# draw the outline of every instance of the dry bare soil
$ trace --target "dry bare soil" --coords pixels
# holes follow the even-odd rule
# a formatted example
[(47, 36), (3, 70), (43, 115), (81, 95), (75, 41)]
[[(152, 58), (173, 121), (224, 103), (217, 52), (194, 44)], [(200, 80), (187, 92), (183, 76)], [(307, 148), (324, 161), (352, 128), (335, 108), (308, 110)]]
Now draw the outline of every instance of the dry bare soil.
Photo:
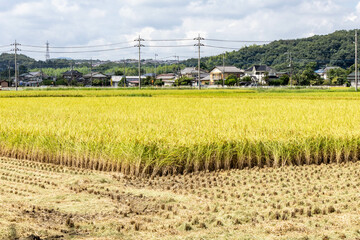
[(126, 176), (119, 173), (111, 173), (65, 167), (61, 166), (6, 158), (0, 158), (0, 239), (360, 239), (360, 177), (360, 163), (299, 166), (207, 172), (147, 178), (139, 178)]

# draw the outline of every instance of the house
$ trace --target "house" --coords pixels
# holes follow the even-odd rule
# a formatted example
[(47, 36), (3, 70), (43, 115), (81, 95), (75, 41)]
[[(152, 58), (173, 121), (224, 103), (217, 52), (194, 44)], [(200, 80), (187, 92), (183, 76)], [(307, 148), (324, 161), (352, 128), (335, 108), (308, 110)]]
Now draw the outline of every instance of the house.
[(326, 80), (329, 80), (329, 74), (330, 70), (338, 69), (341, 67), (325, 67), (325, 68), (317, 70), (314, 72), (316, 73), (322, 78)]
[(156, 77), (157, 80), (162, 80), (162, 81), (164, 84), (164, 86), (173, 86), (175, 84), (175, 80), (179, 77), (176, 74), (172, 73), (169, 73), (165, 74), (161, 74)]
[(2, 80), (1, 82), (0, 80), (0, 84), (1, 88), (8, 88), (9, 87), (9, 83), (6, 81)]
[[(355, 72), (353, 72), (347, 76), (348, 83), (349, 82), (351, 83), (351, 87), (355, 87), (356, 83), (355, 82), (356, 77), (355, 79)], [(358, 77), (357, 75), (358, 83), (358, 87), (360, 87), (360, 72), (358, 72)]]
[(113, 75), (115, 76), (111, 76), (111, 86), (114, 87), (124, 87), (122, 86), (124, 85), (120, 86), (120, 83), (124, 76), (119, 76)]
[(103, 74), (100, 72), (92, 72), (94, 73), (90, 73), (83, 76), (84, 79), (86, 84), (91, 84), (94, 82), (92, 81), (97, 81), (103, 83), (108, 79), (108, 76)]
[(214, 85), (216, 81), (219, 81), (225, 79), (231, 75), (233, 75), (237, 77), (238, 78), (240, 78), (245, 75), (244, 71), (234, 66), (216, 66), (210, 73), (210, 78), (209, 85)]
[(19, 85), (24, 86), (30, 86), (34, 87), (39, 86), (39, 84), (44, 80), (42, 79), (47, 79), (50, 77), (40, 71), (37, 72), (30, 72), (19, 75)]
[[(209, 85), (210, 83), (210, 74), (202, 74), (200, 80), (202, 85)], [(197, 80), (196, 82), (196, 87), (197, 85)]]
[(253, 66), (245, 70), (245, 74), (246, 76), (250, 76), (253, 80), (254, 81), (261, 84), (266, 84), (266, 80), (265, 79), (266, 75), (270, 78), (277, 78), (277, 74), (275, 70), (272, 68), (266, 65), (253, 65)]
[[(126, 85), (130, 87), (134, 87), (139, 86), (139, 76), (126, 76)], [(141, 76), (141, 79), (142, 81), (147, 78), (145, 76)]]
[(84, 82), (85, 79), (83, 78), (83, 74), (76, 70), (71, 70), (67, 71), (62, 74), (63, 78), (69, 82), (72, 82), (70, 81), (74, 80), (78, 82)]
[[(196, 67), (187, 67), (185, 68), (184, 69), (180, 71), (181, 76), (184, 76), (190, 78), (196, 78), (197, 80), (199, 72), (198, 71)], [(200, 69), (200, 75), (203, 76), (203, 77), (209, 75), (207, 74), (209, 73), (204, 70)]]

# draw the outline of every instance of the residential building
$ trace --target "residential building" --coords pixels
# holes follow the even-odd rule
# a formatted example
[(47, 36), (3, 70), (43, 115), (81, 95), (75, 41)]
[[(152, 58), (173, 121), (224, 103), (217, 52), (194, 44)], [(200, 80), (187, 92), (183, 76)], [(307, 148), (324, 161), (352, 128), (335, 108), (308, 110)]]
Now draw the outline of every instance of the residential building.
[(67, 71), (62, 74), (63, 78), (69, 82), (72, 82), (70, 81), (74, 80), (78, 82), (84, 82), (85, 79), (83, 78), (83, 74), (80, 72), (76, 70), (70, 70), (68, 71)]
[[(131, 87), (138, 86), (139, 84), (139, 76), (125, 76), (123, 75), (119, 76), (113, 75), (115, 76), (111, 76), (111, 86), (114, 87), (125, 87), (122, 85), (120, 85), (121, 80), (125, 77), (126, 79), (125, 85)], [(144, 76), (141, 76), (142, 81), (147, 78), (143, 75)]]
[(115, 76), (111, 76), (111, 86), (114, 87), (122, 87), (124, 86), (120, 86), (120, 83), (124, 76), (119, 76), (113, 75)]
[[(353, 72), (347, 76), (348, 83), (349, 82), (350, 82), (352, 87), (355, 87), (356, 83), (355, 82), (356, 77), (355, 79), (355, 72)], [(358, 77), (357, 75), (358, 81), (358, 87), (360, 87), (360, 72), (358, 72)]]
[(277, 78), (277, 74), (275, 70), (272, 68), (266, 65), (253, 65), (253, 66), (245, 70), (245, 76), (250, 76), (253, 80), (254, 81), (261, 84), (266, 84), (266, 77), (273, 78)]
[(84, 79), (86, 84), (92, 84), (94, 80), (95, 81), (102, 82), (102, 83), (106, 81), (109, 77), (107, 75), (103, 74), (100, 72), (92, 72), (94, 73), (90, 73), (83, 76)]
[[(126, 76), (126, 80), (127, 86), (132, 87), (140, 86), (139, 85), (139, 76)], [(141, 80), (144, 80), (146, 77), (145, 76), (141, 76)]]
[(172, 73), (169, 73), (165, 74), (161, 74), (156, 77), (157, 80), (162, 80), (162, 81), (164, 84), (164, 86), (173, 86), (175, 84), (175, 80), (179, 77), (176, 74)]
[(329, 74), (330, 70), (338, 69), (341, 67), (325, 67), (325, 68), (317, 70), (314, 72), (316, 73), (322, 78), (326, 80), (329, 80)]
[[(196, 67), (188, 67), (184, 68), (184, 69), (180, 71), (181, 76), (185, 76), (189, 78), (196, 78), (197, 80), (199, 72)], [(204, 70), (200, 69), (200, 76), (203, 76), (200, 78), (202, 78), (208, 75), (208, 72)]]
[[(206, 75), (206, 73), (202, 75), (201, 76), (200, 80), (202, 85), (210, 85), (210, 74), (207, 73)], [(196, 86), (198, 85), (196, 80), (195, 79)]]
[(214, 85), (216, 81), (219, 81), (225, 79), (231, 75), (233, 75), (237, 77), (237, 78), (241, 78), (245, 74), (244, 70), (242, 70), (234, 66), (217, 66), (210, 72), (210, 76), (209, 85)]
[(1, 82), (0, 80), (0, 86), (1, 88), (5, 88), (9, 87), (9, 83), (6, 81), (2, 80)]
[(43, 79), (47, 79), (50, 77), (40, 71), (37, 72), (30, 72), (19, 75), (19, 85), (22, 86), (31, 86), (35, 87), (42, 83)]

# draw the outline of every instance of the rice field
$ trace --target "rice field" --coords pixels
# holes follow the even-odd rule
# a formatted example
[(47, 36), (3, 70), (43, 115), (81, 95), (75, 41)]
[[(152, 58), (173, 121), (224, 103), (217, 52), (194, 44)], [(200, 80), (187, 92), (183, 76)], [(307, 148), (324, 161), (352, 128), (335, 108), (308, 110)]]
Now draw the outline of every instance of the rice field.
[(349, 162), (358, 160), (360, 148), (360, 98), (358, 94), (347, 90), (310, 90), (306, 89), (294, 90), (201, 90), (95, 90), (63, 89), (50, 91), (38, 91), (0, 92), (0, 155), (10, 157), (84, 168), (108, 171), (116, 171), (128, 174), (147, 176), (194, 172), (202, 170), (233, 169), (241, 169), (251, 167), (279, 167), (287, 165), (296, 165)]
[(151, 179), (130, 176), (114, 172), (110, 173), (16, 159), (0, 158), (0, 239), (38, 239), (42, 240), (77, 239), (111, 240), (120, 239), (156, 239), (181, 240), (190, 239), (263, 240), (346, 239), (360, 239), (360, 206), (359, 202), (360, 172), (360, 162), (311, 166), (307, 165), (276, 168), (256, 168), (245, 170), (222, 170), (210, 172), (197, 172), (181, 175), (155, 176)]

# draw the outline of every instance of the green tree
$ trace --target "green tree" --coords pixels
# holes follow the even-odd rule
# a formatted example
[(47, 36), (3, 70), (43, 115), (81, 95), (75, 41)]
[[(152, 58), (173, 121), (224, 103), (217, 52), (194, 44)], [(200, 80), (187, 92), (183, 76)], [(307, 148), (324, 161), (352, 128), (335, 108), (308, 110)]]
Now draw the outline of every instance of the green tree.
[(152, 77), (148, 76), (146, 78), (141, 80), (142, 81), (142, 85), (147, 86), (152, 85), (153, 81)]
[(302, 85), (316, 85), (321, 84), (321, 80), (319, 75), (315, 73), (315, 70), (317, 66), (315, 62), (311, 62), (306, 65), (305, 69), (302, 73), (299, 80), (300, 80), (299, 84)]
[(180, 86), (191, 85), (193, 79), (185, 76), (183, 76), (179, 78), (175, 81), (175, 85)]
[(119, 82), (118, 87), (126, 87), (126, 77), (122, 77), (120, 81)]
[(266, 71), (264, 74), (263, 80), (267, 83), (269, 82), (269, 72)]
[(238, 79), (234, 74), (233, 76), (232, 74), (228, 76), (225, 81), (225, 85), (231, 86), (238, 85)]
[(153, 83), (157, 86), (162, 86), (163, 84), (163, 83), (162, 79), (158, 79)]
[(249, 76), (246, 76), (241, 79), (241, 80), (245, 82), (251, 82), (252, 80), (253, 79)]
[(24, 65), (20, 65), (19, 68), (19, 73), (20, 75), (24, 73), (27, 73), (28, 71), (28, 70), (27, 66)]
[(116, 76), (120, 76), (124, 75), (122, 70), (115, 70), (114, 73)]
[(281, 83), (281, 85), (288, 85), (290, 80), (290, 79), (289, 75), (285, 74), (283, 75), (279, 78), (279, 79)]
[(347, 81), (347, 74), (348, 76), (347, 70), (341, 68), (338, 68), (334, 69), (330, 69), (328, 73), (328, 77), (330, 80), (331, 84), (338, 85), (342, 85), (346, 83)]

